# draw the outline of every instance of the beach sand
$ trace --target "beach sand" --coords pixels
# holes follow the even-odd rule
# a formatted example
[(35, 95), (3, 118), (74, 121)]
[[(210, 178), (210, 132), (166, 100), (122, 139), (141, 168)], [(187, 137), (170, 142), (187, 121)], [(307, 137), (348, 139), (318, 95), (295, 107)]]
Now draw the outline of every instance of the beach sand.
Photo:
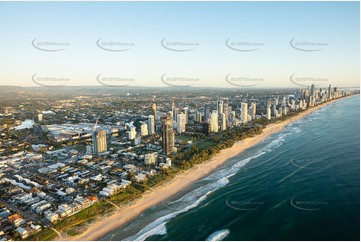
[(315, 111), (324, 106), (337, 101), (336, 99), (307, 110), (282, 122), (271, 124), (266, 127), (261, 134), (251, 138), (236, 142), (232, 147), (221, 151), (210, 159), (182, 173), (176, 175), (176, 177), (170, 181), (156, 187), (150, 191), (145, 192), (142, 197), (125, 206), (121, 206), (114, 214), (95, 223), (89, 226), (81, 235), (67, 239), (65, 238), (57, 238), (63, 240), (79, 240), (84, 241), (100, 239), (113, 230), (134, 219), (147, 209), (152, 207), (171, 197), (189, 186), (196, 181), (203, 178), (213, 172), (217, 168), (223, 164), (229, 159), (239, 154), (245, 150), (257, 144), (270, 135), (279, 132), (287, 125)]

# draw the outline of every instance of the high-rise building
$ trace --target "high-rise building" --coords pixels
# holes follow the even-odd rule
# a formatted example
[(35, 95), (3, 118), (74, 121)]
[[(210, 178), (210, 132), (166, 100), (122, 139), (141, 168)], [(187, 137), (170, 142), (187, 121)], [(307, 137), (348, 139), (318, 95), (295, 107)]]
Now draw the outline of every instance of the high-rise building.
[(223, 113), (225, 114), (226, 120), (227, 125), (228, 125), (229, 119), (229, 111), (228, 113), (229, 109), (228, 111), (229, 99), (227, 98), (225, 98), (223, 102)]
[(286, 97), (284, 96), (282, 97), (281, 106), (284, 107), (286, 106)]
[(196, 122), (202, 122), (202, 113), (199, 111), (197, 111), (196, 114)]
[(141, 136), (147, 136), (148, 134), (148, 128), (146, 123), (142, 123), (140, 127), (141, 127)]
[(328, 88), (328, 91), (327, 96), (329, 100), (332, 98), (331, 95), (331, 83)]
[(231, 111), (230, 114), (230, 119), (231, 121), (235, 120), (236, 116), (235, 111)]
[(155, 133), (154, 118), (154, 116), (153, 115), (149, 115), (148, 118), (148, 133), (151, 135)]
[(218, 124), (218, 115), (217, 111), (213, 111), (210, 115), (209, 129), (211, 133), (214, 132), (218, 132), (219, 125)]
[(221, 130), (224, 131), (227, 129), (227, 124), (226, 117), (225, 113), (221, 113)]
[(210, 117), (210, 106), (209, 105), (205, 105), (204, 110), (204, 121), (208, 122)]
[(218, 100), (218, 106), (217, 104), (218, 111), (218, 115), (220, 118), (221, 114), (222, 112), (223, 114), (223, 100)]
[(312, 84), (310, 90), (310, 96), (313, 97), (315, 96), (315, 89), (314, 84)]
[(131, 128), (130, 126), (129, 136), (129, 140), (134, 140), (136, 136), (137, 133), (135, 128), (133, 125)]
[(96, 130), (98, 129), (94, 130), (92, 140), (93, 138), (93, 151), (95, 154), (102, 153), (107, 151), (106, 133), (106, 130)]
[(246, 102), (242, 102), (241, 105), (241, 123), (246, 124), (248, 121), (248, 104)]
[(183, 111), (184, 111), (186, 122), (187, 125), (188, 123), (189, 109), (189, 107), (184, 107)]
[(308, 90), (307, 88), (304, 92), (304, 97), (307, 101), (310, 95), (310, 91), (308, 86)]
[(272, 105), (272, 108), (273, 116), (276, 117), (278, 116), (278, 113), (276, 105)]
[(249, 113), (253, 121), (255, 119), (256, 111), (256, 103), (254, 102), (252, 102), (249, 108)]
[(179, 113), (179, 108), (177, 107), (175, 107), (173, 111), (173, 121), (177, 121), (177, 116)]
[(271, 118), (271, 108), (269, 107), (267, 107), (267, 113), (266, 117), (269, 121)]
[(183, 113), (181, 113), (177, 115), (177, 131), (178, 133), (182, 133), (185, 132), (186, 125), (186, 121), (185, 114)]
[(172, 152), (174, 143), (174, 136), (172, 126), (172, 118), (170, 117), (164, 116), (166, 117), (162, 117), (162, 150), (164, 154), (168, 155)]
[(176, 116), (175, 118), (174, 114), (175, 107), (174, 104), (174, 98), (172, 98), (172, 102), (171, 115), (172, 121), (175, 121)]
[(152, 110), (154, 118), (155, 123), (157, 119), (156, 112), (156, 105), (154, 102), (152, 105)]
[(334, 96), (335, 98), (339, 98), (339, 94), (338, 89), (337, 87), (334, 87)]

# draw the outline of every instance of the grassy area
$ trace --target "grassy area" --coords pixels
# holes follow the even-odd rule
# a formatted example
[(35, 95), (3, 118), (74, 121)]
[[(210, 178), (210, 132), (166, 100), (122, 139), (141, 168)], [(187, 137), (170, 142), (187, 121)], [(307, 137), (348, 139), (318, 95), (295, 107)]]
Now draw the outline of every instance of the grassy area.
[(73, 215), (58, 222), (54, 227), (56, 229), (60, 231), (62, 231), (68, 228), (79, 225), (83, 224), (93, 218), (94, 218), (99, 215), (110, 211), (114, 208), (111, 204), (101, 201)]
[(124, 204), (141, 196), (142, 192), (134, 187), (132, 186), (130, 186), (130, 187), (116, 194), (111, 196), (109, 200), (114, 203), (120, 205)]
[(216, 145), (216, 143), (212, 141), (204, 140), (206, 141), (203, 141), (199, 143), (196, 144), (200, 150), (204, 150), (209, 148), (215, 145)]
[(191, 141), (192, 139), (192, 137), (187, 136), (183, 135), (179, 135), (174, 138), (180, 140), (185, 141)]
[(25, 240), (30, 241), (49, 241), (54, 239), (58, 236), (57, 235), (52, 229), (48, 228), (45, 229), (33, 235), (30, 236)]
[(66, 233), (72, 237), (76, 236), (82, 233), (82, 231), (80, 231), (80, 227), (82, 226), (77, 227), (79, 226), (75, 226), (75, 227), (70, 228), (66, 230)]

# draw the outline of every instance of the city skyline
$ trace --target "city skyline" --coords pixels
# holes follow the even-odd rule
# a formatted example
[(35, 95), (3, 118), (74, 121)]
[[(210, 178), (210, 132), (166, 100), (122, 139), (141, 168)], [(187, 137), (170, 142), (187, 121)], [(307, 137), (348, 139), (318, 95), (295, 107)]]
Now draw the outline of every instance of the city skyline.
[(359, 42), (359, 2), (207, 2), (178, 2), (174, 3), (160, 2), (153, 3), (137, 2), (80, 3), (70, 2), (53, 3), (39, 2), (34, 3), (0, 2), (0, 28), (4, 34), (0, 42), (0, 50), (3, 57), (0, 61), (1, 67), (0, 85), (31, 86), (140, 86), (158, 87), (175, 86), (240, 88), (302, 87), (306, 85), (330, 83), (334, 86), (345, 87), (359, 87)]

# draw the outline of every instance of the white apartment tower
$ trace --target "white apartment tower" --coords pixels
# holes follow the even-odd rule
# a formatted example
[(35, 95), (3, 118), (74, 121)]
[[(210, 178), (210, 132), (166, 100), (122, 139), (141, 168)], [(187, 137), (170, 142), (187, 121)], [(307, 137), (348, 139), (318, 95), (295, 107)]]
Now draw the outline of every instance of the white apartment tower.
[(218, 132), (218, 115), (217, 111), (213, 111), (210, 116), (209, 124), (210, 128), (210, 132), (212, 133), (213, 132)]

